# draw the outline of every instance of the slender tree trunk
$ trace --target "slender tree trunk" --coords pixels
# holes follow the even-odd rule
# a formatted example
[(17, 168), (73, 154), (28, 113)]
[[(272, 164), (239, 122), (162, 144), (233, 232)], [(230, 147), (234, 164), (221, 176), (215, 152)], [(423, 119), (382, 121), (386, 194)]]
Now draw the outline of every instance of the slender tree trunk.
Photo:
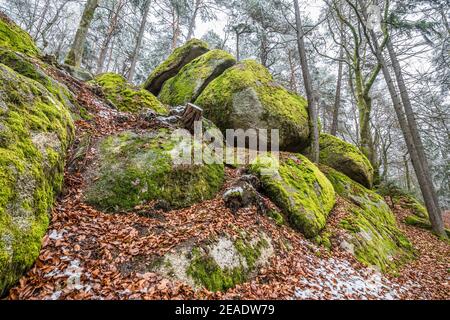
[(101, 47), (99, 57), (97, 63), (97, 68), (96, 73), (98, 74), (102, 73), (105, 61), (110, 43), (115, 31), (116, 31), (118, 24), (119, 15), (124, 3), (123, 4), (123, 0), (119, 0), (116, 9), (113, 14), (110, 21), (107, 33)]
[(195, 6), (194, 11), (189, 24), (187, 38), (188, 41), (192, 38), (194, 33), (198, 11), (201, 3), (201, 0), (196, 0), (195, 2)]
[(179, 22), (180, 24), (180, 18), (176, 8), (174, 6), (172, 13), (172, 40), (171, 49), (173, 50), (177, 48), (179, 35), (180, 35), (180, 27)]
[(388, 39), (387, 46), (393, 68), (405, 112), (408, 124), (419, 160), (421, 164), (425, 180), (436, 209), (436, 230), (432, 229), (436, 232), (439, 230), (445, 234), (442, 218), (442, 213), (440, 209), (438, 198), (432, 181), (428, 161), (425, 154), (425, 150), (420, 135), (409, 95), (403, 78), (402, 71), (392, 44), (391, 39)]
[(336, 136), (338, 127), (338, 119), (340, 106), (341, 96), (342, 72), (343, 74), (343, 63), (344, 53), (343, 46), (341, 46), (340, 51), (339, 58), (338, 77), (337, 81), (335, 99), (333, 111), (333, 115), (331, 129), (330, 134)]
[(236, 59), (239, 63), (240, 59), (240, 49), (239, 51), (240, 45), (240, 35), (237, 31), (236, 34)]
[(93, 19), (95, 11), (98, 6), (98, 0), (88, 0), (83, 12), (81, 20), (78, 28), (72, 45), (66, 58), (65, 63), (76, 67), (80, 67), (81, 65), (82, 58), (88, 30)]
[(406, 153), (403, 157), (403, 158), (405, 169), (406, 187), (409, 193), (411, 190), (411, 179), (409, 169), (409, 165), (407, 155)]
[(319, 134), (317, 113), (316, 100), (313, 90), (311, 78), (308, 65), (305, 46), (304, 39), (304, 35), (302, 25), (298, 0), (294, 0), (297, 34), (297, 42), (300, 58), (305, 89), (308, 101), (309, 119), (309, 123), (311, 138), (311, 156), (313, 162), (318, 163), (319, 159)]
[(290, 48), (288, 51), (288, 59), (290, 70), (290, 77), (289, 81), (290, 89), (291, 91), (297, 93), (297, 82), (295, 74), (295, 67), (292, 55), (292, 51)]
[(108, 72), (110, 69), (111, 62), (112, 60), (113, 54), (115, 43), (114, 39), (113, 39), (109, 48), (108, 58), (105, 71)]
[(416, 142), (412, 133), (405, 115), (404, 106), (403, 106), (383, 55), (378, 44), (377, 38), (373, 30), (370, 30), (369, 32), (376, 51), (376, 55), (379, 62), (381, 64), (384, 77), (393, 102), (394, 108), (397, 115), (398, 121), (404, 137), (419, 184), (428, 212), (433, 231), (440, 236), (444, 238), (447, 238), (440, 209), (433, 195), (434, 191), (433, 187), (429, 182), (428, 172), (426, 172), (426, 166), (424, 166), (422, 162), (416, 147)]
[(132, 82), (133, 78), (134, 78), (135, 70), (141, 47), (144, 34), (147, 22), (150, 5), (151, 1), (147, 0), (144, 4), (144, 11), (143, 9), (142, 17), (138, 34), (136, 42), (131, 59), (130, 69), (129, 70), (127, 78), (129, 82)]

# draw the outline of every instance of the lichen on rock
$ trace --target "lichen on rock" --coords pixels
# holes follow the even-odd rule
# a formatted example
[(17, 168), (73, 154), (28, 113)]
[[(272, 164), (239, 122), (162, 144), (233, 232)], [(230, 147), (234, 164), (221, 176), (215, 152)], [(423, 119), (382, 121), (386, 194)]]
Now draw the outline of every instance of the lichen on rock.
[(319, 162), (343, 173), (352, 179), (368, 188), (372, 188), (373, 176), (374, 170), (366, 156), (355, 146), (329, 134), (322, 133), (319, 140), (320, 150)]
[(335, 202), (335, 194), (332, 185), (320, 170), (305, 157), (299, 154), (295, 154), (281, 153), (279, 162), (272, 156), (260, 156), (256, 160), (250, 167), (251, 172), (258, 175), (261, 180), (264, 191), (275, 204), (282, 209), (290, 224), (309, 238), (316, 236), (324, 227), (329, 213), (333, 207)]
[(279, 129), (279, 150), (292, 151), (299, 151), (307, 146), (309, 142), (309, 134), (307, 102), (304, 98), (290, 92), (275, 82), (268, 70), (254, 60), (245, 60), (230, 68), (210, 83), (196, 100), (195, 104), (203, 108), (206, 117), (215, 123), (224, 133), (226, 129)]
[(158, 98), (164, 103), (171, 105), (183, 105), (189, 102), (193, 102), (197, 98), (210, 82), (223, 73), (227, 69), (233, 66), (236, 62), (235, 58), (225, 51), (216, 49), (210, 51), (195, 59), (180, 70), (177, 75), (165, 82)]
[(92, 176), (85, 193), (87, 202), (101, 209), (109, 211), (130, 210), (136, 206), (152, 200), (164, 200), (173, 208), (182, 208), (213, 197), (221, 187), (224, 177), (224, 167), (222, 163), (202, 164), (178, 164), (174, 162), (172, 154), (182, 152), (182, 141), (173, 138), (170, 131), (166, 129), (161, 129), (141, 134), (134, 133), (129, 131), (107, 137), (101, 140), (98, 147), (99, 153), (95, 166), (89, 170), (88, 174)]
[(0, 94), (0, 249), (0, 297), (33, 264), (39, 253), (42, 238), (46, 231), (49, 221), (49, 214), (55, 197), (62, 185), (65, 156), (74, 134), (73, 125), (69, 110), (42, 85), (17, 73), (4, 65), (0, 64), (0, 80), (2, 87)]
[(89, 83), (95, 84), (100, 86), (106, 98), (116, 106), (118, 110), (126, 112), (138, 112), (144, 109), (150, 109), (161, 114), (167, 114), (168, 110), (166, 106), (161, 103), (153, 94), (141, 88), (133, 86), (132, 84), (128, 83), (124, 77), (118, 74), (112, 73), (106, 73), (96, 76), (94, 80)]
[(214, 239), (209, 239), (205, 242), (194, 246), (185, 246), (163, 257), (162, 262), (156, 271), (188, 284), (195, 288), (205, 288), (213, 292), (224, 291), (246, 281), (268, 262), (269, 258), (273, 256), (274, 250), (271, 239), (263, 232), (252, 236), (242, 231), (238, 237), (232, 237), (228, 235), (223, 235)]
[(191, 39), (182, 46), (174, 50), (171, 55), (150, 74), (143, 86), (147, 90), (155, 95), (159, 94), (163, 85), (166, 81), (174, 76), (187, 64), (208, 51), (208, 44), (198, 39)]
[(351, 246), (354, 254), (358, 260), (367, 265), (373, 265), (378, 267), (383, 271), (395, 271), (402, 264), (413, 256), (413, 247), (405, 235), (399, 230), (393, 213), (382, 197), (373, 191), (368, 189), (341, 173), (329, 167), (321, 166), (321, 170), (325, 173), (337, 193), (348, 201), (348, 214), (339, 223), (341, 228), (346, 231), (348, 238), (345, 242)]
[(12, 21), (5, 15), (0, 11), (0, 47), (11, 49), (11, 50), (24, 53), (31, 56), (35, 56), (39, 55), (39, 51), (37, 47), (28, 33), (23, 30)]

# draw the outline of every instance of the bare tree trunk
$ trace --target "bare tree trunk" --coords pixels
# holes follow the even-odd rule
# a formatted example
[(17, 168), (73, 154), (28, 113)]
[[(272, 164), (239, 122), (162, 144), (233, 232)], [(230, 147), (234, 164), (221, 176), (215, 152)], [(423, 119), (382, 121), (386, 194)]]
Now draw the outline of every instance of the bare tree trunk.
[(291, 91), (296, 93), (298, 92), (297, 87), (297, 82), (295, 74), (295, 68), (293, 59), (292, 55), (292, 51), (290, 48), (288, 51), (288, 59), (290, 70), (290, 77), (289, 81), (290, 89)]
[(297, 39), (297, 43), (299, 52), (302, 71), (305, 88), (306, 93), (308, 101), (309, 119), (309, 123), (311, 138), (311, 156), (313, 162), (318, 163), (319, 159), (319, 134), (317, 113), (316, 102), (317, 102), (313, 91), (312, 83), (308, 65), (305, 47), (304, 39), (304, 35), (302, 25), (298, 0), (294, 0), (295, 14), (296, 19)]
[(151, 1), (147, 0), (144, 4), (144, 11), (143, 9), (142, 17), (138, 34), (136, 42), (131, 59), (130, 69), (129, 70), (127, 78), (129, 82), (133, 82), (132, 81), (134, 77), (135, 70), (141, 47), (144, 34), (147, 22), (150, 5)]
[(189, 24), (187, 37), (187, 41), (189, 41), (193, 36), (196, 24), (196, 21), (199, 9), (201, 4), (201, 0), (196, 0), (195, 2), (195, 6), (194, 11)]
[(176, 7), (173, 7), (172, 10), (172, 40), (171, 49), (173, 50), (177, 48), (179, 35), (180, 35), (180, 18)]
[(434, 225), (432, 229), (436, 232), (441, 231), (445, 234), (442, 218), (442, 214), (440, 208), (436, 192), (432, 180), (427, 158), (426, 157), (422, 140), (418, 128), (417, 122), (414, 116), (414, 113), (407, 89), (403, 78), (402, 71), (392, 44), (391, 39), (388, 39), (387, 46), (400, 94), (400, 96), (402, 101), (411, 135), (424, 175), (425, 180), (436, 209), (436, 215), (435, 219), (437, 224), (435, 229)]
[[(343, 72), (344, 46), (345, 45), (341, 44), (340, 49), (339, 58), (338, 77), (337, 81), (335, 99), (334, 103), (332, 123), (330, 132), (332, 136), (333, 135), (336, 136), (338, 127), (338, 120), (340, 106), (341, 96), (342, 76)], [(341, 42), (343, 42), (343, 24), (341, 21)]]
[(97, 68), (96, 73), (99, 74), (103, 71), (103, 68), (106, 57), (110, 43), (115, 31), (116, 31), (118, 24), (119, 16), (120, 12), (123, 7), (124, 3), (123, 0), (119, 0), (117, 4), (116, 10), (114, 12), (112, 17), (111, 18), (107, 33), (103, 42), (101, 48), (99, 56), (97, 63)]
[(115, 43), (114, 39), (113, 39), (109, 48), (108, 58), (105, 71), (108, 72), (110, 69), (110, 67), (112, 59)]
[[(381, 64), (384, 77), (393, 102), (394, 108), (397, 115), (398, 121), (404, 137), (419, 184), (429, 215), (431, 225), (434, 232), (443, 238), (447, 238), (440, 209), (433, 195), (435, 192), (433, 187), (430, 183), (426, 166), (422, 162), (418, 152), (416, 142), (409, 126), (409, 124), (405, 116), (404, 106), (403, 106), (388, 68), (382, 52), (378, 43), (377, 38), (373, 30), (369, 31), (375, 50), (376, 56), (380, 64)], [(368, 15), (364, 12), (366, 19)]]
[(78, 28), (72, 45), (68, 54), (66, 58), (65, 63), (76, 67), (80, 67), (81, 65), (82, 58), (88, 30), (94, 16), (95, 11), (98, 6), (99, 0), (88, 0), (84, 9), (80, 23)]
[(240, 42), (239, 44), (240, 40), (240, 35), (237, 31), (236, 34), (236, 59), (239, 63), (240, 59)]
[(403, 158), (405, 169), (406, 187), (409, 192), (411, 191), (411, 179), (409, 169), (409, 165), (407, 155), (406, 153), (403, 157)]

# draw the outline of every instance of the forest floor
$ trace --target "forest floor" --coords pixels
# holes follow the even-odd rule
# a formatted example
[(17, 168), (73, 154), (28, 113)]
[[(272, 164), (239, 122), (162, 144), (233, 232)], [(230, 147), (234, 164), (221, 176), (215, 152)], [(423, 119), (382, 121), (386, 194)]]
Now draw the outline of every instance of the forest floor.
[[(450, 246), (427, 231), (403, 224), (403, 219), (407, 212), (399, 207), (393, 208), (400, 225), (417, 250), (417, 258), (406, 265), (395, 275), (384, 275), (357, 262), (352, 256), (336, 247), (331, 251), (317, 246), (289, 227), (276, 225), (274, 221), (257, 213), (256, 207), (242, 209), (234, 215), (225, 207), (220, 193), (215, 198), (182, 210), (147, 212), (145, 207), (138, 207), (134, 212), (123, 214), (110, 214), (98, 211), (83, 202), (83, 174), (71, 168), (73, 161), (69, 160), (66, 168), (64, 189), (52, 212), (52, 218), (38, 259), (32, 269), (20, 279), (18, 285), (12, 288), (7, 299), (450, 299), (449, 269)], [(249, 281), (223, 292), (211, 292), (205, 289), (197, 289), (150, 271), (149, 266), (154, 259), (174, 250), (179, 244), (189, 241), (197, 243), (222, 233), (235, 234), (237, 227), (251, 233), (262, 230), (270, 236), (278, 254), (271, 258), (268, 265)], [(122, 130), (146, 130), (146, 125), (133, 116), (122, 114), (111, 109), (82, 85), (74, 92), (78, 92), (78, 99), (96, 117), (91, 121), (80, 120), (76, 122), (77, 138), (88, 132), (94, 139)], [(79, 169), (92, 162), (96, 151), (94, 142), (88, 148), (86, 156), (77, 160)], [(225, 188), (242, 173), (237, 169), (227, 169)], [(343, 213), (345, 209), (344, 200), (339, 199), (329, 219)], [(77, 150), (73, 149), (71, 153), (72, 159)]]

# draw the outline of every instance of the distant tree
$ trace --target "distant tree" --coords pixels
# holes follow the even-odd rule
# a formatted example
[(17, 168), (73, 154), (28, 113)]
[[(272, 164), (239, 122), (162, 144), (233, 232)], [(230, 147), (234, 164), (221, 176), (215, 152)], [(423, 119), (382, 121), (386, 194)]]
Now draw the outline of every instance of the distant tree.
[(74, 40), (65, 60), (65, 63), (73, 66), (80, 67), (81, 65), (82, 58), (88, 30), (94, 16), (95, 11), (98, 6), (98, 0), (88, 0), (85, 6)]

